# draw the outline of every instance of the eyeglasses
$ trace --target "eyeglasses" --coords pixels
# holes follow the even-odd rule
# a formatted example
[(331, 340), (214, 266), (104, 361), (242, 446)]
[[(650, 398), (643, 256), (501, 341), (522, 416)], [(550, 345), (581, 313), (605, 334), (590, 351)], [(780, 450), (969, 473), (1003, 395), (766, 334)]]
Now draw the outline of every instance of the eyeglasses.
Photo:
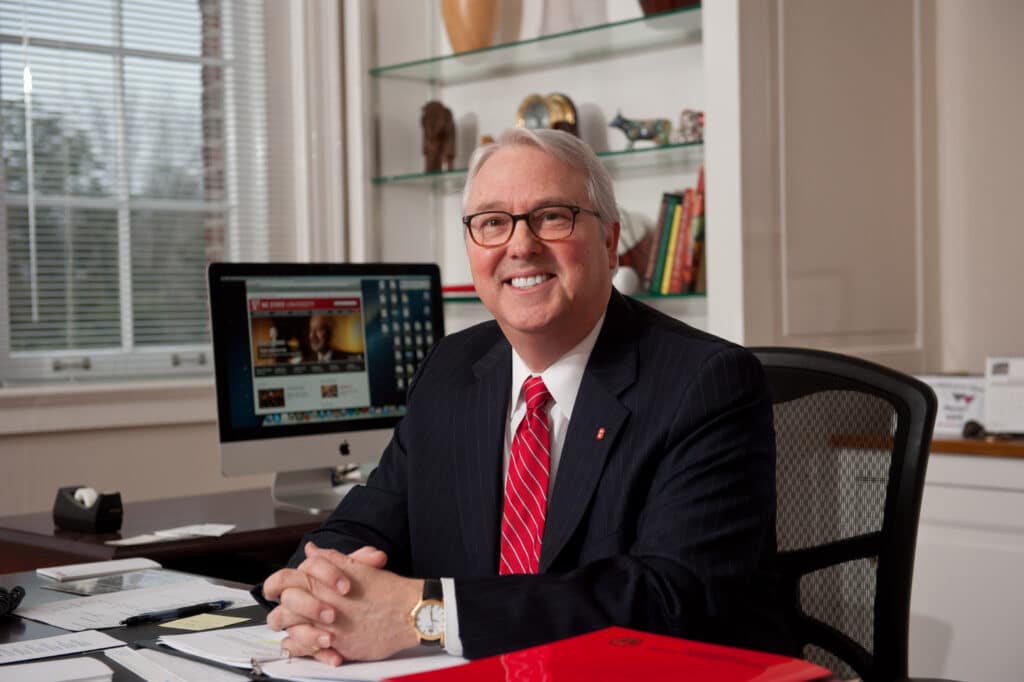
[(599, 217), (599, 213), (576, 206), (560, 205), (539, 207), (527, 213), (513, 214), (502, 211), (487, 211), (464, 216), (461, 220), (468, 230), (471, 238), (476, 244), (485, 247), (495, 247), (503, 245), (511, 239), (517, 222), (522, 219), (536, 238), (546, 242), (563, 240), (571, 236), (574, 230), (577, 215), (583, 213)]

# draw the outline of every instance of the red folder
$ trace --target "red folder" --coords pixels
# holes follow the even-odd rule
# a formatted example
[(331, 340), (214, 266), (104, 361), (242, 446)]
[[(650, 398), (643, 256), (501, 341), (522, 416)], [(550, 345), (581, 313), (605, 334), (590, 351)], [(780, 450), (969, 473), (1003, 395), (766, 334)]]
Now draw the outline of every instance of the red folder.
[(646, 682), (677, 681), (696, 682), (795, 682), (832, 679), (832, 673), (826, 669), (802, 660), (766, 653), (703, 643), (618, 627), (610, 627), (598, 631), (502, 655), (477, 660), (460, 666), (388, 679), (392, 682), (472, 681), (477, 682), (554, 682), (642, 680)]

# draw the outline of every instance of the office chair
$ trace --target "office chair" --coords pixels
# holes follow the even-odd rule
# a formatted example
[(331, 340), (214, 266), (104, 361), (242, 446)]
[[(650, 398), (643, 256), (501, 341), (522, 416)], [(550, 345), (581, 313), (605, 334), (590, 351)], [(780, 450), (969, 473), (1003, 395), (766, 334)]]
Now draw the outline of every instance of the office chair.
[(917, 528), (927, 460), (937, 404), (933, 391), (919, 380), (866, 361), (829, 352), (790, 348), (752, 348), (765, 370), (774, 408), (777, 455), (777, 532), (778, 560), (787, 615), (806, 658), (832, 670), (839, 679), (861, 678), (865, 682), (904, 680), (908, 673), (908, 640), (911, 585)]

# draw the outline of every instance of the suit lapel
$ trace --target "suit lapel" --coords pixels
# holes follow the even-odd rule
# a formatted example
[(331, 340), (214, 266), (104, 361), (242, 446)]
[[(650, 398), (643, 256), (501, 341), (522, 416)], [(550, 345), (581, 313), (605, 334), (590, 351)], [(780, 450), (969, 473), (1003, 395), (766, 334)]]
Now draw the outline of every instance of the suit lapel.
[(602, 330), (590, 358), (579, 389), (563, 447), (554, 489), (549, 502), (539, 567), (541, 573), (548, 569), (578, 526), (598, 484), (606, 461), (630, 413), (617, 397), (636, 380), (636, 347), (631, 334), (634, 324), (625, 303), (619, 294), (613, 292)]
[(476, 381), (465, 387), (463, 395), (456, 397), (456, 404), (464, 406), (465, 414), (461, 424), (453, 424), (453, 447), (458, 449), (455, 456), (459, 515), (471, 575), (496, 574), (498, 562), (498, 541), (502, 503), (502, 452), (511, 387), (511, 347), (503, 338), (473, 366)]

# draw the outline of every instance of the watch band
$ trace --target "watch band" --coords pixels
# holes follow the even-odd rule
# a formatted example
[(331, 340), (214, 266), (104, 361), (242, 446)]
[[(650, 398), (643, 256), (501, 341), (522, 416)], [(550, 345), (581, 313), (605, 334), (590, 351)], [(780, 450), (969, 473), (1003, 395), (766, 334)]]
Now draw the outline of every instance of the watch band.
[(440, 579), (425, 579), (422, 597), (423, 600), (431, 599), (443, 602), (443, 591), (442, 584)]

